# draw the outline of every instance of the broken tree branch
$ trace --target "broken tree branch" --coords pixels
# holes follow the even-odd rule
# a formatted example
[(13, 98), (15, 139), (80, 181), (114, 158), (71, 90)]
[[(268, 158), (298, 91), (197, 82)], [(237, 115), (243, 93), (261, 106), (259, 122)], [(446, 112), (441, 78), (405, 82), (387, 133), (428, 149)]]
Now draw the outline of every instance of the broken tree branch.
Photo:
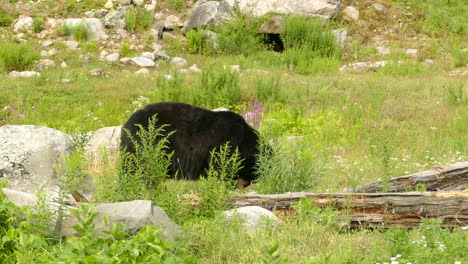
[(294, 193), (268, 195), (250, 194), (233, 197), (233, 203), (234, 207), (250, 206), (260, 206), (272, 210), (285, 210), (289, 209), (291, 205), (297, 202), (301, 199), (313, 199), (313, 203), (319, 207), (331, 206), (339, 211), (343, 211), (343, 215), (348, 217), (348, 223), (352, 228), (383, 227), (393, 226), (396, 227), (415, 227), (419, 226), (423, 218), (432, 219), (439, 218), (443, 219), (442, 226), (449, 227), (468, 225), (468, 191), (452, 191), (450, 192), (420, 192), (398, 193), (338, 193), (334, 194)]
[[(443, 167), (439, 167), (432, 170), (425, 171), (405, 176), (390, 179), (388, 184), (389, 186), (384, 192), (402, 192), (410, 190), (415, 190), (419, 187), (423, 188), (427, 191), (441, 191), (464, 190), (468, 184), (468, 160)], [(346, 190), (346, 192), (373, 193), (382, 191), (382, 182), (379, 181), (356, 187), (355, 189)]]

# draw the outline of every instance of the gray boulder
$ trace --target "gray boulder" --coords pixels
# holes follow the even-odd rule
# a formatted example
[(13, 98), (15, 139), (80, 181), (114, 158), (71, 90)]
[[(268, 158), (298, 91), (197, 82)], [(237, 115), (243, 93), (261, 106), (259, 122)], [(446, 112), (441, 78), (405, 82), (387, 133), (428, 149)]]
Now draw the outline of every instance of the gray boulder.
[(199, 0), (194, 6), (191, 13), (187, 19), (183, 28), (183, 31), (186, 31), (190, 29), (194, 29), (201, 26), (205, 26), (211, 24), (224, 23), (234, 17), (233, 7), (224, 2), (216, 1), (203, 0)]
[(14, 28), (14, 32), (19, 32), (28, 31), (32, 30), (33, 18), (28, 16), (24, 17), (21, 17), (15, 22), (13, 26)]
[(117, 10), (112, 10), (103, 17), (102, 20), (103, 25), (107, 28), (110, 28), (123, 29), (126, 27), (125, 16), (126, 13), (128, 9), (129, 8), (125, 6), (121, 6), (116, 9)]
[(90, 139), (85, 146), (84, 149), (86, 156), (91, 157), (98, 157), (101, 147), (109, 152), (117, 152), (120, 146), (120, 142), (121, 126), (114, 126), (112, 127), (106, 127), (99, 129), (92, 133), (92, 135)]
[(134, 57), (130, 59), (131, 62), (136, 65), (142, 67), (155, 67), (155, 65), (156, 65), (154, 61), (146, 57), (142, 57), (143, 56), (139, 57)]
[(232, 7), (238, 7), (241, 12), (245, 14), (251, 14), (257, 17), (270, 13), (289, 14), (305, 16), (311, 16), (320, 17), (325, 19), (329, 19), (337, 16), (340, 8), (341, 0), (296, 0), (292, 1), (288, 0), (224, 0)]
[(229, 219), (238, 216), (241, 222), (244, 229), (248, 231), (254, 232), (268, 224), (271, 223), (276, 225), (281, 223), (281, 220), (274, 214), (270, 211), (261, 207), (257, 206), (245, 206), (247, 207), (242, 207), (235, 209), (229, 210), (224, 212), (225, 217)]
[(69, 153), (74, 147), (72, 140), (70, 136), (57, 130), (51, 128), (29, 125), (7, 125), (0, 127), (0, 179), (8, 179), (10, 182), (8, 188), (15, 190), (33, 193), (35, 193), (37, 187), (41, 188), (45, 185), (53, 186), (57, 184), (57, 178), (54, 166), (61, 155)]
[[(180, 234), (180, 230), (178, 226), (170, 220), (164, 210), (157, 206), (153, 205), (151, 201), (145, 200), (137, 200), (133, 201), (97, 204), (94, 208), (94, 212), (100, 213), (94, 220), (96, 226), (94, 235), (102, 237), (107, 235), (101, 232), (110, 228), (114, 222), (119, 222), (125, 224), (127, 228), (126, 233), (130, 235), (134, 235), (146, 225), (154, 225), (161, 228), (163, 237), (167, 240), (172, 241)], [(78, 223), (75, 217), (69, 217), (65, 223), (63, 229), (63, 234), (74, 236), (80, 236), (72, 227)], [(108, 225), (105, 224), (104, 219), (106, 215), (110, 217)]]
[(13, 190), (6, 188), (2, 189), (5, 195), (7, 200), (11, 202), (17, 206), (25, 206), (34, 207), (37, 203), (37, 198), (34, 194), (30, 193)]
[(258, 33), (265, 34), (280, 34), (280, 29), (281, 25), (284, 20), (284, 17), (282, 16), (273, 16), (272, 18), (265, 22), (261, 25)]

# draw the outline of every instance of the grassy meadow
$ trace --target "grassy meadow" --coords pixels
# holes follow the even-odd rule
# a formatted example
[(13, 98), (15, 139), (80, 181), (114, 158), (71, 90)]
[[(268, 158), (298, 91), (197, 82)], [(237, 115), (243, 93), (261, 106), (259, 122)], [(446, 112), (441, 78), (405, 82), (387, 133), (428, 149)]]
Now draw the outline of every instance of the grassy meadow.
[[(135, 169), (130, 176), (123, 167), (139, 163), (143, 157), (130, 157), (127, 164), (114, 153), (104, 153), (100, 161), (87, 161), (80, 148), (69, 160), (70, 171), (78, 167), (94, 176), (96, 187), (95, 202), (111, 202), (134, 199), (150, 199), (165, 210), (187, 235), (177, 242), (167, 243), (158, 237), (158, 231), (148, 228), (128, 240), (115, 228), (106, 240), (91, 237), (93, 226), (83, 220), (82, 237), (63, 241), (45, 224), (55, 219), (45, 208), (32, 212), (14, 207), (0, 195), (0, 263), (96, 263), (414, 263), (468, 263), (468, 237), (465, 229), (441, 229), (439, 219), (426, 220), (422, 227), (415, 229), (399, 229), (349, 230), (338, 223), (338, 213), (331, 208), (319, 209), (306, 200), (299, 202), (291, 215), (281, 216), (282, 225), (269, 224), (257, 232), (243, 231), (238, 221), (224, 219), (220, 213), (228, 207), (228, 195), (254, 191), (265, 194), (301, 191), (316, 192), (336, 192), (378, 180), (386, 181), (391, 178), (467, 160), (468, 148), (468, 76), (450, 74), (456, 70), (465, 70), (468, 62), (467, 41), (466, 5), (461, 0), (420, 2), (416, 0), (400, 1), (385, 1), (390, 11), (402, 22), (399, 34), (387, 36), (391, 52), (386, 55), (378, 54), (369, 41), (369, 32), (342, 19), (327, 23), (295, 17), (289, 18), (283, 27), (285, 50), (281, 53), (270, 50), (255, 30), (262, 21), (241, 17), (224, 28), (212, 28), (222, 37), (217, 49), (201, 35), (203, 31), (192, 31), (165, 44), (165, 50), (172, 56), (180, 56), (202, 69), (202, 73), (182, 73), (168, 62), (162, 62), (146, 76), (136, 75), (138, 67), (99, 60), (100, 43), (80, 39), (80, 51), (70, 51), (60, 42), (54, 43), (56, 66), (42, 70), (41, 77), (14, 79), (8, 77), (10, 70), (32, 70), (39, 57), (40, 42), (32, 39), (21, 45), (15, 42), (13, 34), (0, 26), (0, 125), (32, 124), (54, 128), (71, 135), (80, 147), (87, 141), (86, 133), (103, 127), (122, 125), (134, 111), (149, 103), (167, 101), (185, 102), (209, 109), (224, 107), (241, 114), (252, 110), (256, 101), (261, 103), (259, 130), (263, 146), (268, 143), (274, 150), (275, 156), (261, 155), (258, 181), (244, 190), (233, 190), (229, 173), (211, 168), (199, 182), (185, 182), (166, 179), (167, 167)], [(339, 67), (350, 62), (388, 60), (394, 62), (374, 71), (359, 73), (341, 72)], [(348, 28), (351, 39), (344, 49), (339, 48), (329, 30), (342, 26)], [(428, 39), (420, 43), (417, 57), (405, 54), (402, 50), (416, 46), (411, 37), (414, 32), (427, 35)], [(393, 25), (391, 19), (368, 11), (361, 20), (369, 25), (378, 20), (383, 25)], [(146, 23), (138, 23), (138, 11), (131, 12), (134, 29), (144, 40)], [(221, 151), (220, 158), (228, 168), (235, 168), (236, 160)], [(109, 71), (109, 77), (88, 75), (88, 71), (98, 68)], [(175, 11), (184, 7), (184, 1), (162, 2)], [(203, 198), (196, 207), (186, 202), (187, 194)], [(74, 12), (81, 13), (92, 7), (70, 2)], [(140, 54), (124, 43), (118, 51), (122, 54)], [(86, 207), (75, 212), (85, 218), (93, 218)], [(161, 155), (160, 149), (143, 149), (152, 155)], [(151, 185), (145, 184), (149, 175), (158, 181)], [(240, 72), (230, 70), (230, 65), (240, 65)], [(435, 60), (431, 66), (422, 62), (427, 59)], [(65, 61), (67, 68), (59, 67)], [(60, 12), (53, 8), (49, 12)]]

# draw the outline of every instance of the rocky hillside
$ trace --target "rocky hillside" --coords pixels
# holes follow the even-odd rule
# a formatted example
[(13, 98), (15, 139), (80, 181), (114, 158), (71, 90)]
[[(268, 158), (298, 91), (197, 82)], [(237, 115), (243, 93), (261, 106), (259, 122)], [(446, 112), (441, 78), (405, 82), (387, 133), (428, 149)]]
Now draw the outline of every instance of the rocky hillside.
[[(390, 63), (416, 62), (428, 67), (438, 66), (453, 75), (466, 75), (467, 53), (467, 22), (464, 16), (468, 11), (463, 1), (433, 1), (429, 3), (407, 0), (358, 1), (340, 0), (326, 1), (322, 0), (289, 2), (284, 0), (269, 1), (229, 0), (224, 1), (142, 0), (97, 0), (93, 1), (73, 0), (60, 1), (56, 0), (20, 1), (11, 0), (0, 3), (0, 35), (15, 42), (30, 42), (39, 50), (42, 58), (36, 66), (29, 69), (37, 71), (62, 62), (53, 58), (64, 47), (73, 52), (80, 51), (108, 62), (132, 63), (144, 68), (150, 68), (158, 65), (158, 59), (173, 59), (174, 64), (189, 71), (200, 71), (196, 66), (189, 68), (186, 59), (178, 58), (183, 53), (202, 53), (193, 48), (190, 30), (198, 30), (203, 38), (214, 42), (215, 54), (221, 54), (217, 48), (219, 28), (248, 17), (250, 24), (244, 23), (239, 31), (257, 30), (258, 35), (271, 44), (279, 46), (276, 50), (282, 50), (281, 26), (284, 17), (293, 15), (315, 17), (328, 20), (335, 38), (342, 47), (341, 71), (365, 71), (374, 70)], [(22, 75), (37, 76), (36, 72)], [(12, 76), (21, 76), (15, 72)], [(227, 31), (235, 29), (228, 27)]]

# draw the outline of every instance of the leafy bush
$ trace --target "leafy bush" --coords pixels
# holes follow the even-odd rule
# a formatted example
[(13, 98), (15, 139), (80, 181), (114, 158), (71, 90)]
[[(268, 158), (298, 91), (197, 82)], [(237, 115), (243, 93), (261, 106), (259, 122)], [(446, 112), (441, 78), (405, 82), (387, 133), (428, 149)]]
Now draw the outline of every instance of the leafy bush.
[(297, 16), (288, 16), (281, 25), (281, 36), (285, 49), (300, 48), (310, 50), (314, 56), (323, 57), (339, 57), (340, 53), (340, 48), (331, 32), (331, 28), (329, 24), (320, 20), (313, 18), (309, 18)]
[(320, 20), (312, 18), (308, 18), (297, 16), (290, 16), (285, 19), (281, 26), (281, 37), (284, 45), (285, 51), (283, 55), (288, 65), (292, 66), (298, 73), (305, 74), (337, 70), (340, 65), (340, 59), (341, 53), (340, 48), (331, 31), (330, 25)]
[(34, 33), (38, 33), (42, 31), (44, 28), (44, 18), (40, 16), (37, 16), (33, 18), (33, 22), (32, 26), (33, 30)]
[(197, 30), (190, 30), (186, 32), (187, 44), (187, 48), (190, 53), (198, 53), (203, 54), (203, 48), (205, 44), (205, 41), (201, 32)]
[(121, 157), (119, 181), (119, 186), (121, 194), (123, 200), (140, 199), (145, 197), (148, 198), (150, 191), (156, 189), (168, 176), (171, 164), (172, 154), (167, 152), (168, 146), (168, 138), (173, 132), (166, 134), (164, 132), (166, 126), (157, 127), (157, 116), (155, 115), (149, 120), (147, 129), (138, 124), (139, 129), (135, 136), (128, 134), (135, 148), (135, 153), (123, 152)]
[(88, 39), (88, 30), (89, 32), (88, 26), (84, 23), (80, 23), (80, 24), (73, 26), (70, 27), (70, 33), (74, 40), (80, 41), (84, 41)]
[(293, 147), (281, 147), (276, 144), (271, 144), (266, 139), (262, 139), (260, 146), (260, 153), (257, 162), (259, 178), (256, 189), (261, 193), (280, 193), (311, 190), (316, 184), (319, 178), (324, 171), (328, 156), (325, 152), (317, 152), (315, 147), (310, 145), (305, 139), (298, 139), (297, 142), (288, 142), (289, 146), (293, 144)]
[(18, 15), (8, 12), (0, 3), (0, 27), (10, 26), (13, 21), (16, 17)]
[(147, 10), (143, 7), (137, 6), (139, 7), (130, 6), (125, 16), (126, 26), (127, 29), (131, 31), (140, 30), (146, 30), (152, 25), (153, 21), (153, 13)]
[(218, 34), (217, 40), (218, 44), (218, 52), (222, 54), (231, 54), (235, 55), (240, 54), (248, 56), (262, 51), (265, 47), (263, 43), (262, 38), (257, 32), (261, 22), (257, 19), (238, 13), (234, 19), (228, 23), (218, 27), (214, 27), (214, 31)]
[(30, 69), (40, 57), (39, 53), (30, 45), (27, 43), (20, 43), (20, 44), (9, 42), (0, 42), (0, 65), (3, 69), (7, 71), (11, 71), (15, 70), (18, 71), (22, 71)]

